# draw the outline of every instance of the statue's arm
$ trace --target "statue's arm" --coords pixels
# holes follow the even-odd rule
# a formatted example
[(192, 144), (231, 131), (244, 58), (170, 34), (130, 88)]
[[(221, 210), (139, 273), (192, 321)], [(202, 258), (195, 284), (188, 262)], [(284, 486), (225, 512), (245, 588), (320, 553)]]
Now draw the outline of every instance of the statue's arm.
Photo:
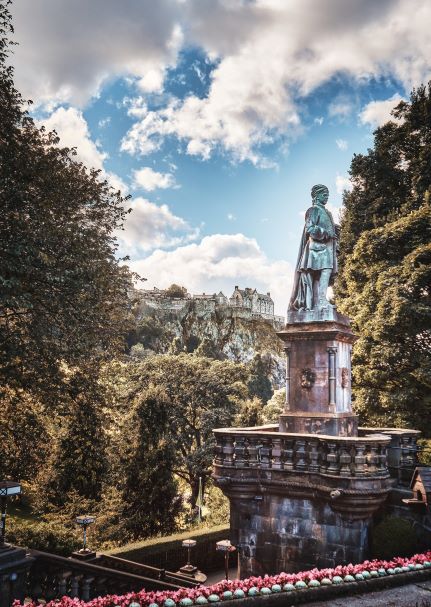
[(318, 207), (311, 207), (306, 214), (306, 232), (315, 240), (319, 241), (323, 241), (327, 240), (329, 236), (327, 232), (320, 225), (320, 213)]

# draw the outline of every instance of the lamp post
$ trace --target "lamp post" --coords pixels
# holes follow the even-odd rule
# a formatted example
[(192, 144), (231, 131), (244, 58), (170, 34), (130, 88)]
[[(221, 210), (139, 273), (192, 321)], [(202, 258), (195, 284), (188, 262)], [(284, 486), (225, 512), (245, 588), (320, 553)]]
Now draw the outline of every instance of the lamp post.
[(21, 487), (20, 483), (15, 482), (11, 481), (0, 481), (0, 496), (1, 518), (0, 527), (1, 531), (0, 536), (0, 550), (10, 548), (10, 545), (5, 542), (6, 517), (7, 509), (7, 500), (9, 496), (17, 495), (21, 494)]
[(222, 540), (216, 543), (216, 550), (219, 551), (224, 552), (225, 558), (224, 556), (225, 566), (225, 577), (227, 581), (229, 578), (229, 554), (237, 549), (231, 544), (230, 540)]
[(97, 554), (87, 548), (87, 530), (88, 526), (95, 522), (95, 516), (85, 515), (80, 515), (75, 518), (75, 523), (81, 527), (83, 531), (83, 546), (80, 550), (73, 553), (72, 556), (75, 558), (87, 559), (94, 558)]
[(197, 571), (197, 567), (191, 564), (191, 549), (195, 547), (197, 542), (191, 539), (187, 539), (182, 541), (182, 547), (187, 548), (187, 564), (180, 569), (181, 572), (186, 574), (193, 575)]

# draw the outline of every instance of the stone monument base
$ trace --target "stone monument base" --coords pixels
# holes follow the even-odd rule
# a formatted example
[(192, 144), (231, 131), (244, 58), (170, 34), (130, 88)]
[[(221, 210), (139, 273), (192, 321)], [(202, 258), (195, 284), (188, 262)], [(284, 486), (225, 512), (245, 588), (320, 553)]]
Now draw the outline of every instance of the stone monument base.
[(303, 411), (281, 414), (279, 420), (280, 428), (280, 432), (297, 433), (304, 433), (345, 436), (356, 436), (358, 429), (358, 416), (351, 413), (318, 413)]

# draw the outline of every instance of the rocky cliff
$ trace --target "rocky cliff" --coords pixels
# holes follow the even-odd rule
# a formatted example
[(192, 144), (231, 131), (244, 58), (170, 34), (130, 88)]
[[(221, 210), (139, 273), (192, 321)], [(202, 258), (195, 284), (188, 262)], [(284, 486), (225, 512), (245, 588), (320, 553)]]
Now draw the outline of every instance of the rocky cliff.
[(205, 349), (211, 348), (222, 356), (238, 362), (249, 362), (257, 352), (268, 357), (273, 387), (278, 389), (284, 382), (285, 366), (281, 340), (276, 335), (277, 324), (261, 318), (251, 317), (248, 311), (220, 306), (208, 306), (207, 302), (184, 298), (172, 299), (154, 302), (139, 298), (134, 310), (137, 323), (136, 335), (131, 338), (131, 355), (136, 356), (144, 356), (156, 353), (178, 352), (184, 350), (191, 352), (199, 348), (205, 353)]

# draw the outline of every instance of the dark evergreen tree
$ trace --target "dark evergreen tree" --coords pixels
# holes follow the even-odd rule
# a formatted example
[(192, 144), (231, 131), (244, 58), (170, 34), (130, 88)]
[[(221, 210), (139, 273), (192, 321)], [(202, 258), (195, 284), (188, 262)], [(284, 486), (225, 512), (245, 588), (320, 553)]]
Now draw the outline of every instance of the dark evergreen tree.
[(178, 489), (172, 472), (175, 467), (175, 452), (168, 434), (168, 405), (166, 393), (160, 388), (151, 386), (138, 397), (132, 421), (132, 438), (125, 466), (126, 479), (123, 495), (123, 514), (124, 526), (131, 538), (143, 538), (160, 533), (169, 533), (175, 529), (177, 516), (181, 509), (181, 499), (178, 495)]
[(337, 303), (340, 309), (351, 317), (354, 329), (359, 336), (353, 354), (354, 403), (364, 422), (386, 425), (405, 424), (429, 431), (431, 418), (431, 290), (431, 217), (429, 200), (431, 184), (431, 85), (414, 90), (409, 101), (400, 103), (393, 113), (394, 119), (375, 131), (374, 147), (365, 155), (358, 155), (353, 158), (350, 172), (354, 190), (344, 196), (345, 209), (341, 227), (340, 272), (337, 285)]
[(101, 497), (104, 478), (107, 471), (106, 436), (104, 429), (103, 414), (99, 403), (103, 396), (102, 389), (96, 382), (92, 382), (80, 373), (76, 373), (71, 379), (68, 386), (64, 418), (62, 422), (64, 426), (57, 444), (53, 445), (51, 457), (46, 467), (42, 470), (39, 480), (41, 489), (40, 493), (42, 497), (39, 501), (43, 504), (43, 509), (50, 509), (51, 506), (62, 507), (71, 499), (84, 499), (98, 501)]
[(254, 357), (249, 366), (250, 374), (248, 384), (249, 394), (252, 399), (255, 396), (261, 399), (262, 403), (266, 404), (268, 400), (272, 397), (273, 391), (271, 383), (269, 379), (269, 373), (268, 362), (264, 360), (260, 353), (257, 353)]

